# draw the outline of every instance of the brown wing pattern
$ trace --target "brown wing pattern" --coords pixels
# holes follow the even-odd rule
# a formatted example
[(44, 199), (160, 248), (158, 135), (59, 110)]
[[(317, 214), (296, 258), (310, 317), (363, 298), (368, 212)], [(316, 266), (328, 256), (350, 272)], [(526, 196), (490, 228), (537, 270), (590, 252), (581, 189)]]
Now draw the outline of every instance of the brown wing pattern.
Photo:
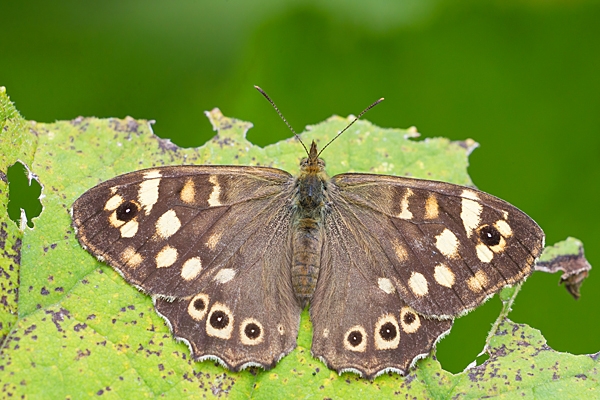
[[(332, 202), (345, 214), (355, 216), (355, 222), (362, 226), (353, 230), (373, 232), (372, 246), (367, 250), (377, 257), (377, 277), (388, 278), (405, 301), (417, 311), (426, 315), (447, 318), (469, 311), (505, 286), (513, 284), (527, 277), (533, 270), (533, 265), (544, 246), (544, 234), (537, 224), (520, 210), (506, 202), (484, 192), (447, 183), (394, 177), (359, 174), (344, 174), (333, 177)], [(365, 275), (369, 270), (360, 263)]]
[(355, 216), (342, 207), (331, 205), (331, 215), (326, 218), (325, 227), (326, 237), (322, 254), (321, 271), (310, 309), (314, 329), (313, 334), (312, 354), (339, 372), (350, 371), (357, 372), (370, 379), (387, 371), (394, 371), (404, 375), (418, 359), (428, 355), (437, 341), (449, 331), (452, 325), (452, 320), (441, 321), (420, 315), (411, 308), (393, 286), (392, 277), (384, 278), (385, 269), (381, 265), (385, 256), (374, 235), (367, 231), (360, 230), (362, 224)]

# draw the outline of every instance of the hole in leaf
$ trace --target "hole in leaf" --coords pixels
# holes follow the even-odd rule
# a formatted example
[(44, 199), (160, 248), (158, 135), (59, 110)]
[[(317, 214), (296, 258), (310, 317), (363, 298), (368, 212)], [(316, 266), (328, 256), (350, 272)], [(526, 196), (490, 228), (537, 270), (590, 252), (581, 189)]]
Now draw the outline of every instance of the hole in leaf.
[(41, 186), (37, 180), (32, 177), (30, 185), (28, 178), (28, 170), (21, 162), (17, 162), (7, 169), (7, 175), (9, 183), (9, 195), (8, 210), (9, 218), (14, 221), (17, 225), (20, 225), (21, 215), (21, 209), (25, 210), (27, 225), (33, 229), (32, 219), (40, 215), (42, 210), (42, 205), (39, 199), (41, 192)]
[(489, 354), (487, 352), (481, 355), (476, 358), (476, 364), (477, 366), (481, 365), (486, 362), (489, 358)]
[(478, 366), (488, 358), (487, 353), (481, 356), (477, 356), (485, 346), (485, 341), (488, 333), (493, 323), (498, 316), (502, 307), (501, 303), (495, 297), (494, 300), (488, 302), (474, 310), (467, 315), (460, 318), (456, 319), (450, 334), (437, 345), (436, 356), (444, 369), (452, 373), (460, 373), (475, 360)]

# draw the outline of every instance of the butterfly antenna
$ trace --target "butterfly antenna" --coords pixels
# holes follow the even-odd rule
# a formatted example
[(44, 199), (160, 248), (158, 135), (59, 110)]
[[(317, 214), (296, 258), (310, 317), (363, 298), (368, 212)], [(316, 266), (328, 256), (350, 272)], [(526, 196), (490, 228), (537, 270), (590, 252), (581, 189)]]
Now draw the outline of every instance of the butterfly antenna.
[(322, 152), (334, 141), (343, 133), (347, 130), (357, 121), (367, 112), (374, 107), (384, 100), (384, 98), (382, 97), (363, 110), (357, 117), (342, 130), (331, 140), (320, 150), (317, 156), (318, 158)]
[(276, 105), (263, 89), (256, 85), (253, 86), (270, 102), (270, 103), (274, 108), (280, 117), (291, 131), (292, 131), (296, 138), (297, 138), (304, 148), (308, 156), (309, 152), (307, 148), (300, 138), (299, 136), (285, 118)]

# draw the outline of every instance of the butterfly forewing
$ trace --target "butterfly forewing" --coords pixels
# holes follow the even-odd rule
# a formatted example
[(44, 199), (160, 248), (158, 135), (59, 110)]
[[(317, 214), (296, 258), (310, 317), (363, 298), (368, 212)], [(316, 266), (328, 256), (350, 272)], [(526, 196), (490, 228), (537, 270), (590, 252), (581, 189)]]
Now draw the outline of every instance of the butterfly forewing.
[(290, 248), (288, 244), (290, 231), (293, 178), (283, 171), (268, 168), (179, 166), (149, 169), (120, 176), (92, 188), (76, 201), (73, 207), (73, 219), (79, 240), (96, 256), (105, 260), (122, 274), (126, 280), (154, 296), (157, 309), (169, 323), (175, 335), (188, 343), (195, 359), (216, 358), (233, 370), (248, 365), (260, 365), (267, 368), (294, 348), (301, 310), (294, 298), (289, 268)]

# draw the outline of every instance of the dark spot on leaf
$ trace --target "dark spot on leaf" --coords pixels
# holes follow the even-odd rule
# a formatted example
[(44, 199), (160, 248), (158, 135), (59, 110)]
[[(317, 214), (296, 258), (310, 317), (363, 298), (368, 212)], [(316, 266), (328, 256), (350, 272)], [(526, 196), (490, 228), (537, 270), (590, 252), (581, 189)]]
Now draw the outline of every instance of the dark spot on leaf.
[(34, 323), (33, 325), (32, 325), (25, 329), (24, 334), (25, 335), (27, 335), (33, 332), (37, 327)]
[(88, 327), (87, 326), (85, 323), (79, 323), (75, 325), (73, 329), (75, 330), (73, 331), (79, 332), (79, 331), (84, 329)]
[(49, 294), (49, 291), (44, 287), (43, 286), (40, 292), (42, 296), (43, 294), (44, 296)]
[(77, 361), (85, 357), (89, 357), (91, 355), (91, 351), (88, 349), (84, 349), (86, 350), (78, 350), (77, 352), (77, 356), (75, 357), (75, 361)]
[(51, 315), (52, 317), (52, 321), (55, 325), (56, 327), (59, 332), (63, 332), (64, 331), (59, 323), (64, 322), (65, 318), (70, 318), (70, 314), (68, 310), (62, 308), (58, 311), (46, 310), (45, 313)]

